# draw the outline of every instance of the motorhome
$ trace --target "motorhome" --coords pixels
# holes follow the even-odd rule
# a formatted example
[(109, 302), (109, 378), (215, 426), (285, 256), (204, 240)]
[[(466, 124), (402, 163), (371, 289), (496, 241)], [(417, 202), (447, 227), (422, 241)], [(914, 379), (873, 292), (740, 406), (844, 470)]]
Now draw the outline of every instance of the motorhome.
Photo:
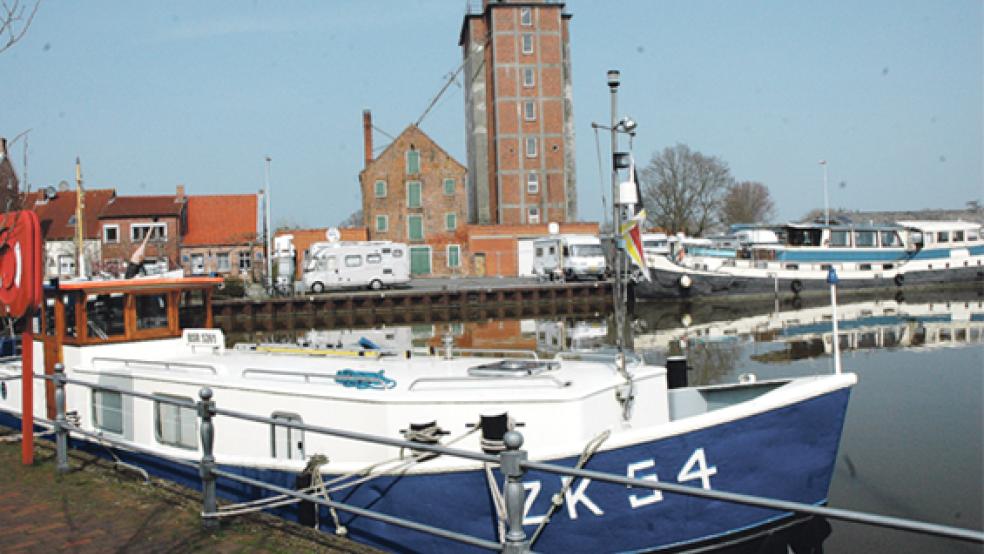
[(410, 280), (410, 266), (407, 245), (385, 241), (343, 241), (341, 242), (321, 242), (312, 244), (307, 251), (302, 279), (304, 290), (317, 293), (331, 289), (368, 287), (373, 290), (407, 284)]
[(539, 279), (562, 280), (586, 279), (591, 278), (600, 280), (606, 277), (606, 260), (598, 237), (591, 235), (555, 235), (534, 240), (534, 273)]

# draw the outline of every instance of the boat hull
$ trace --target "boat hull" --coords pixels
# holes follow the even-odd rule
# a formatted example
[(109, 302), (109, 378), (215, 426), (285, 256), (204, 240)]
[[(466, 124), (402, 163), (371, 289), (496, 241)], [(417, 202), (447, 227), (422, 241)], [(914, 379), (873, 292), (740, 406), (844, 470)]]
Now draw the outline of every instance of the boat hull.
[[(829, 285), (824, 278), (803, 276), (779, 278), (735, 275), (721, 272), (697, 271), (682, 267), (651, 269), (651, 281), (641, 281), (634, 284), (635, 300), (682, 299), (715, 296), (757, 296), (825, 294), (829, 292)], [(914, 271), (906, 272), (903, 278), (896, 280), (895, 276), (883, 277), (840, 279), (838, 283), (838, 291), (863, 290), (884, 290), (903, 291), (931, 287), (942, 287), (964, 284), (984, 284), (984, 268), (972, 266), (940, 270)], [(685, 275), (690, 286), (681, 286), (681, 280)]]
[[(662, 438), (599, 451), (586, 463), (586, 469), (730, 492), (758, 495), (816, 505), (826, 502), (848, 401), (849, 386), (772, 410)], [(606, 552), (660, 550), (725, 538), (788, 517), (788, 513), (590, 481), (575, 480), (533, 548), (538, 551)], [(496, 513), (484, 469), (383, 476), (332, 495), (336, 501), (494, 541), (499, 541)], [(339, 511), (341, 521), (352, 539), (391, 551), (416, 552), (448, 550), (467, 551), (468, 546)], [(528, 495), (525, 529), (529, 537), (549, 508), (551, 497), (562, 489), (560, 475), (529, 472), (522, 478)], [(200, 489), (198, 471), (153, 456), (117, 450), (122, 460), (140, 465), (152, 474)], [(286, 471), (240, 466), (221, 466), (225, 470), (293, 489), (296, 475)], [(251, 500), (264, 495), (258, 488), (220, 479), (218, 494), (229, 501)], [(105, 455), (105, 448), (83, 440), (73, 440), (73, 446)], [(321, 528), (333, 531), (332, 518), (324, 508), (320, 513)], [(0, 413), (0, 423), (17, 426), (20, 419), (13, 414)], [(296, 520), (298, 507), (279, 508), (278, 514)], [(576, 463), (577, 455), (566, 458), (546, 461), (570, 467)], [(494, 471), (498, 488), (502, 489), (502, 475)]]

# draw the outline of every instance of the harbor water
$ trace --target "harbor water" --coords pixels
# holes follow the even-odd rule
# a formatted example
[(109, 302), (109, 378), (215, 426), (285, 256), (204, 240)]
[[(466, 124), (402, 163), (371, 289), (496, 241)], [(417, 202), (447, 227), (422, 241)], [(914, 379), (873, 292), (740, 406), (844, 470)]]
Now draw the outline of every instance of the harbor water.
[[(979, 530), (984, 529), (984, 453), (984, 299), (975, 291), (963, 295), (846, 299), (839, 307), (839, 342), (844, 370), (860, 376), (851, 398), (829, 500), (830, 506)], [(640, 304), (634, 311), (629, 339), (648, 362), (663, 363), (668, 355), (687, 355), (690, 384), (711, 384), (834, 372), (831, 311), (820, 299), (807, 306), (796, 299), (758, 304)], [(614, 343), (609, 314), (586, 319), (516, 320), (505, 319), (365, 329), (313, 329), (290, 336), (265, 334), (230, 336), (229, 341), (303, 341), (329, 343), (353, 342), (364, 336), (387, 348), (441, 347), (449, 332), (458, 347), (536, 350), (547, 357), (560, 350), (604, 348)], [(738, 545), (718, 545), (717, 550), (747, 552), (804, 552), (980, 552), (979, 545), (899, 531), (815, 518)]]

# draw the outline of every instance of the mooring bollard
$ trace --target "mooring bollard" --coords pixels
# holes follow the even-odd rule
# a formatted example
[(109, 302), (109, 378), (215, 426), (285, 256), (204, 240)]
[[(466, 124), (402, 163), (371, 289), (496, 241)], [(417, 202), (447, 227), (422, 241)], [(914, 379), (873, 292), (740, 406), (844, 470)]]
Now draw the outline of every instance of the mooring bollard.
[(68, 460), (67, 446), (68, 428), (66, 413), (66, 402), (64, 364), (57, 362), (54, 366), (54, 374), (53, 379), (55, 386), (55, 397), (56, 417), (54, 426), (56, 437), (56, 468), (59, 473), (66, 473), (70, 471)]
[(204, 387), (199, 391), (198, 414), (201, 420), (200, 431), (203, 453), (199, 468), (199, 472), (202, 480), (203, 502), (203, 528), (212, 529), (219, 527), (219, 522), (217, 518), (206, 514), (215, 514), (217, 510), (216, 488), (214, 471), (216, 463), (213, 453), (214, 437), (214, 425), (212, 421), (215, 411), (215, 403), (211, 400), (213, 393), (209, 387)]
[(500, 455), (500, 466), (503, 473), (506, 477), (506, 483), (504, 489), (507, 525), (508, 527), (502, 552), (509, 554), (530, 553), (530, 545), (526, 539), (526, 535), (523, 529), (523, 514), (525, 503), (525, 490), (522, 483), (522, 478), (525, 471), (520, 463), (528, 458), (525, 450), (519, 450), (524, 440), (522, 435), (515, 431), (510, 431), (504, 434), (503, 440), (506, 448)]

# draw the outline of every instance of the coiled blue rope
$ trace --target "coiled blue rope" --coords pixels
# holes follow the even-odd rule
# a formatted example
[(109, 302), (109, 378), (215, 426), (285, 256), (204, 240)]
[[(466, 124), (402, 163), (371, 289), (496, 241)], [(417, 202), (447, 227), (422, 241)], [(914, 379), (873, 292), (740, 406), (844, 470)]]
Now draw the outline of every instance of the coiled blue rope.
[(377, 372), (365, 371), (358, 371), (346, 368), (337, 372), (334, 378), (336, 382), (346, 387), (362, 389), (390, 389), (396, 386), (396, 380), (385, 376), (383, 369)]

